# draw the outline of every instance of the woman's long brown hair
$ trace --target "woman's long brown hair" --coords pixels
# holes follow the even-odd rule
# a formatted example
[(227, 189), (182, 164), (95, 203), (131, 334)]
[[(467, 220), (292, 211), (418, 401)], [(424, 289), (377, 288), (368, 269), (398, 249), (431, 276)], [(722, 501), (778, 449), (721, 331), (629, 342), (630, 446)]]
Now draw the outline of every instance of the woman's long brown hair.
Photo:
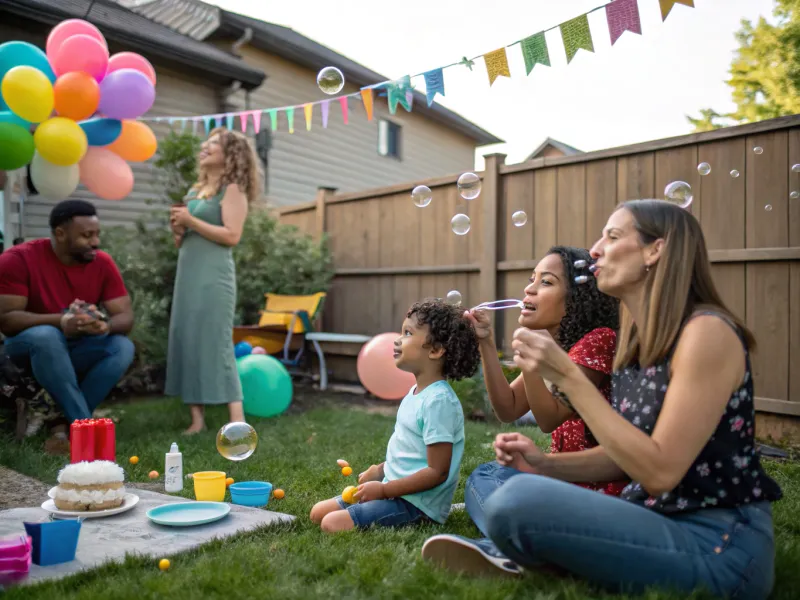
[[(223, 187), (234, 182), (246, 196), (250, 205), (261, 197), (263, 186), (263, 172), (257, 155), (252, 142), (242, 133), (218, 127), (212, 130), (208, 137), (219, 135), (220, 142), (225, 162), (223, 173), (216, 194)], [(208, 173), (200, 166), (198, 172), (198, 180), (193, 189), (200, 189), (208, 184)]]
[(749, 351), (756, 347), (755, 338), (743, 321), (732, 313), (723, 302), (713, 281), (707, 248), (701, 226), (691, 213), (675, 204), (658, 200), (633, 200), (621, 204), (619, 208), (629, 211), (633, 217), (642, 245), (648, 245), (659, 239), (664, 239), (664, 247), (660, 258), (648, 273), (645, 281), (644, 302), (640, 324), (634, 323), (629, 311), (621, 304), (620, 327), (613, 369), (619, 370), (635, 363), (645, 367), (654, 365), (666, 359), (677, 340), (686, 319), (698, 310), (709, 309), (727, 317), (739, 330)]

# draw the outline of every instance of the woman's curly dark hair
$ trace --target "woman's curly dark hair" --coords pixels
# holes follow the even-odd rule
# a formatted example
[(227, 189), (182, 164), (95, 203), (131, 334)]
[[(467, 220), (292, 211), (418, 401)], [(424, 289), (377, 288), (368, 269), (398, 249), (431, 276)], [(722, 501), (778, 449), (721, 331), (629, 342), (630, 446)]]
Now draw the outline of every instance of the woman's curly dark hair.
[(443, 376), (448, 379), (458, 380), (470, 377), (477, 371), (480, 359), (477, 337), (473, 326), (464, 316), (464, 309), (436, 299), (428, 299), (411, 305), (405, 318), (414, 318), (419, 326), (428, 325), (430, 332), (425, 343), (437, 349), (444, 348)]
[[(586, 334), (597, 328), (607, 327), (617, 332), (619, 328), (619, 305), (618, 300), (599, 291), (595, 279), (588, 270), (588, 267), (577, 269), (573, 264), (579, 260), (584, 260), (589, 266), (593, 261), (588, 250), (569, 246), (553, 246), (546, 255), (560, 255), (568, 289), (565, 300), (565, 315), (560, 323), (557, 342), (566, 352)], [(579, 284), (575, 282), (575, 278), (581, 275), (589, 276), (587, 282)]]

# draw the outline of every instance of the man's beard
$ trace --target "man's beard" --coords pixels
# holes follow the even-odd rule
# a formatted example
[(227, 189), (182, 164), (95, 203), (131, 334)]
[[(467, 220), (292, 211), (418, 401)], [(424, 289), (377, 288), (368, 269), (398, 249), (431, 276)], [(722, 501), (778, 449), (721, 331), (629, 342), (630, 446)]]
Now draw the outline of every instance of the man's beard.
[(86, 264), (90, 263), (94, 261), (97, 256), (90, 253), (98, 251), (95, 249), (88, 249), (80, 251), (74, 250), (70, 253), (75, 261)]

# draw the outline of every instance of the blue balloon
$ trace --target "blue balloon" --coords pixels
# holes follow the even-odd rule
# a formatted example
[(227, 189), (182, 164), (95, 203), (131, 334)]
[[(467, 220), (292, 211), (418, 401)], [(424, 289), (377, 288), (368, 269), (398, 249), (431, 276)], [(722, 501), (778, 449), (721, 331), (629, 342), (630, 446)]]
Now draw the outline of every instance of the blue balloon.
[(8, 123), (18, 125), (22, 127), (26, 130), (30, 130), (30, 123), (19, 117), (16, 114), (9, 110), (4, 111), (0, 111), (0, 123)]
[(234, 351), (236, 359), (252, 354), (252, 346), (247, 342), (240, 342), (234, 346)]
[(111, 144), (120, 136), (122, 129), (122, 123), (120, 120), (107, 118), (95, 118), (84, 121), (78, 123), (85, 133), (90, 146), (105, 146)]
[[(57, 78), (53, 70), (45, 53), (35, 45), (21, 41), (10, 41), (0, 45), (0, 82), (8, 71), (17, 66), (30, 66), (42, 71), (47, 77), (54, 84)], [(0, 110), (6, 110), (8, 107), (0, 95)]]

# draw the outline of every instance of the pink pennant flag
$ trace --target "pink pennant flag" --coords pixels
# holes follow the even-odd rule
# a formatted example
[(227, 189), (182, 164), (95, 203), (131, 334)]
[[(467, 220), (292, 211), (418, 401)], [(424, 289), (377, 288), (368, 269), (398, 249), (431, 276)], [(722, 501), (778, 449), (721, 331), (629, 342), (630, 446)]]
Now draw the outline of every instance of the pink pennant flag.
[(240, 112), (239, 115), (241, 123), (241, 128), (243, 133), (247, 134), (248, 121), (247, 116), (248, 118), (248, 113), (246, 112)]
[(641, 23), (637, 0), (616, 0), (606, 6), (607, 21), (612, 45), (619, 39), (624, 32), (628, 31), (642, 35)]
[(254, 127), (254, 133), (257, 134), (261, 131), (261, 121), (262, 111), (258, 110), (251, 111), (251, 114), (253, 119)]
[(341, 107), (343, 119), (344, 124), (348, 124), (348, 96), (341, 96), (339, 100)]
[(323, 128), (327, 128), (328, 119), (329, 115), (329, 100), (324, 100), (321, 104), (321, 109)]

